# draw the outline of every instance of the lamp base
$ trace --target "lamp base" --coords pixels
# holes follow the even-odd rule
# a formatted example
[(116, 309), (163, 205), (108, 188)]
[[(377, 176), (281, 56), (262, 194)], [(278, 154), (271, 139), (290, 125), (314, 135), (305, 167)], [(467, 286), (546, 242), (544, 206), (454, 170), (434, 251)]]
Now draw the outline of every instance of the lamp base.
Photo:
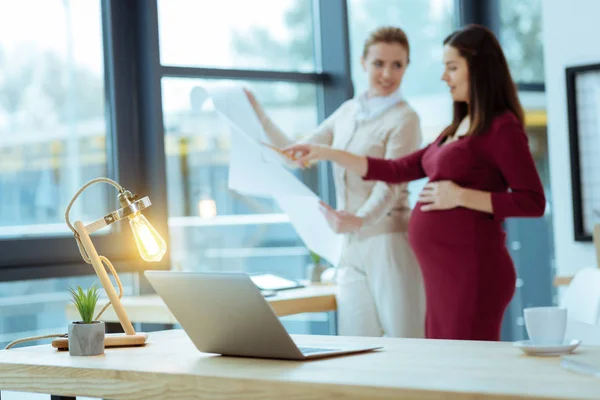
[[(120, 333), (118, 334), (106, 334), (105, 337), (104, 344), (105, 348), (112, 347), (120, 347), (141, 346), (145, 345), (148, 337), (148, 333), (137, 333), (130, 335)], [(68, 338), (57, 338), (52, 341), (52, 347), (56, 348), (59, 350), (68, 350)]]

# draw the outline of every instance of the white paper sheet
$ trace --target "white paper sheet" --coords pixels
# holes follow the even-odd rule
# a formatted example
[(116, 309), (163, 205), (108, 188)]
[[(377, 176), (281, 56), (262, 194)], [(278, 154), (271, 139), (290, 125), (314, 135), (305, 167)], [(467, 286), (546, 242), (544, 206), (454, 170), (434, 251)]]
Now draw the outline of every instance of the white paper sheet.
[(266, 136), (258, 118), (241, 87), (233, 85), (212, 90), (207, 90), (201, 87), (195, 87), (192, 91), (192, 103), (199, 104), (205, 101), (208, 97), (212, 98), (216, 110), (232, 124), (236, 126), (251, 138), (258, 142), (265, 139)]
[(335, 233), (332, 231), (319, 208), (319, 199), (316, 195), (308, 196), (300, 196), (277, 193), (275, 197), (280, 208), (289, 216), (290, 220), (296, 231), (309, 249), (318, 254), (335, 266), (337, 266), (341, 257), (343, 236)]
[[(341, 253), (343, 236), (332, 231), (319, 208), (319, 197), (294, 175), (284, 167), (284, 160), (272, 150), (259, 143), (265, 140), (266, 136), (258, 119), (242, 88), (231, 87), (208, 91), (198, 87), (192, 91), (192, 96), (204, 97), (200, 103), (208, 96), (212, 97), (216, 109), (229, 126), (232, 135), (229, 172), (229, 188), (245, 195), (274, 199), (282, 210), (289, 216), (291, 223), (302, 240), (309, 249), (320, 255), (334, 265), (338, 264)], [(191, 102), (198, 104), (198, 98)]]
[[(231, 144), (228, 188), (244, 195), (265, 198), (272, 198), (273, 192), (273, 184), (268, 178), (272, 169), (278, 167), (277, 162), (264, 156), (258, 144), (252, 140), (233, 124), (229, 124), (232, 137)], [(227, 118), (222, 119), (229, 122)]]
[(295, 176), (278, 163), (263, 158), (257, 145), (237, 129), (232, 126), (232, 145), (235, 144), (236, 154), (232, 152), (231, 156), (232, 164), (235, 157), (236, 162), (245, 163), (243, 168), (230, 168), (229, 183), (236, 191), (246, 195), (273, 198), (279, 206), (289, 217), (291, 223), (307, 247), (335, 265), (339, 262), (342, 244), (342, 235), (337, 234), (332, 231), (320, 210), (320, 198)]

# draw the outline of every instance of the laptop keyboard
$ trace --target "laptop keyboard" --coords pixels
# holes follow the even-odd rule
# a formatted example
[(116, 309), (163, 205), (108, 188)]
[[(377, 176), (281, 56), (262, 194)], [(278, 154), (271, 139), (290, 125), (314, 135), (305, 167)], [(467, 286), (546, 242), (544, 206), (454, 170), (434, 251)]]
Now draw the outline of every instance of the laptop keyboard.
[(339, 351), (339, 349), (325, 348), (319, 348), (303, 347), (299, 347), (299, 349), (304, 355), (317, 353), (330, 352), (335, 351)]

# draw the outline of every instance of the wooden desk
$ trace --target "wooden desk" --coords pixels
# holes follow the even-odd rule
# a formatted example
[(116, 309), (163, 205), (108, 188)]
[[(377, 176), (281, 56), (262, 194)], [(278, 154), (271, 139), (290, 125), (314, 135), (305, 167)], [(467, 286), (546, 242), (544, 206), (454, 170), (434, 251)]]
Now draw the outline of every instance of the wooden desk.
[[(377, 338), (350, 338), (335, 336), (294, 336), (310, 341), (312, 345), (345, 343), (374, 344), (385, 346), (381, 351), (304, 362), (225, 357), (202, 353), (195, 348), (182, 330), (151, 332), (146, 347), (107, 349), (104, 356), (86, 357), (72, 357), (66, 352), (57, 352), (48, 345), (20, 348), (0, 351), (0, 386), (1, 390), (46, 393), (65, 396), (87, 396), (101, 398), (134, 400), (151, 398), (174, 399), (315, 399), (445, 399), (598, 399), (600, 392), (600, 379), (566, 370), (559, 366), (559, 358), (526, 357), (510, 343), (499, 342), (436, 341), (432, 340)], [(587, 347), (578, 351), (593, 351)]]
[[(333, 311), (337, 309), (335, 293), (337, 289), (336, 285), (312, 285), (304, 288), (281, 291), (275, 296), (266, 298), (278, 316), (284, 316), (307, 312), (322, 312)], [(124, 296), (121, 300), (132, 322), (146, 323), (173, 324), (178, 323), (161, 298), (157, 295), (143, 295), (141, 296)], [(103, 314), (100, 319), (108, 323), (114, 322), (119, 323), (118, 319), (111, 306)], [(79, 314), (73, 304), (69, 303), (66, 308), (67, 320), (80, 320)], [(105, 303), (106, 299), (101, 299), (96, 310), (96, 314)]]

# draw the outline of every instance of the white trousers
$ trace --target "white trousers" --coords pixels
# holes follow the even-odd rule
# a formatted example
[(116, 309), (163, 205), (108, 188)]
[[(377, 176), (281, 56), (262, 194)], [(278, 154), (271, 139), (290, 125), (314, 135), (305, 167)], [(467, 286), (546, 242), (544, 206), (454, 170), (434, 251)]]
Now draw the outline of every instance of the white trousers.
[(406, 233), (390, 233), (359, 239), (354, 235), (348, 235), (336, 275), (338, 286), (337, 300), (338, 312), (338, 334), (345, 336), (382, 336), (420, 338), (424, 337), (425, 298), (422, 278), (419, 266), (409, 245)]

